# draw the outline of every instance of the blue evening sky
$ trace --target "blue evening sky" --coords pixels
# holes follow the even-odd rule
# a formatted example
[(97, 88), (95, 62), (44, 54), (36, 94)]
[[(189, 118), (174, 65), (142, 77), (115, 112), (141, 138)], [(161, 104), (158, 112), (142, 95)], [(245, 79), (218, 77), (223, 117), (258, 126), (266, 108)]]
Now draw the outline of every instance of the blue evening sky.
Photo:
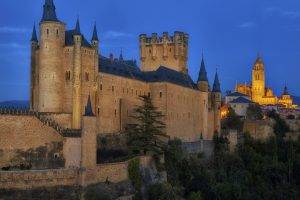
[[(195, 81), (198, 75), (202, 50), (204, 53), (207, 70), (211, 83), (216, 68), (218, 68), (223, 91), (233, 89), (237, 82), (249, 82), (253, 63), (259, 51), (266, 64), (267, 85), (273, 88), (276, 94), (280, 94), (286, 82), (291, 93), (300, 96), (300, 5), (300, 0), (149, 0), (55, 0), (58, 18), (66, 23), (69, 30), (74, 27), (77, 15), (80, 16), (81, 28), (86, 37), (90, 39), (92, 32), (92, 25), (96, 20), (101, 42), (100, 47), (102, 55), (106, 56), (111, 52), (118, 56), (122, 47), (126, 59), (134, 58), (138, 60), (139, 56), (138, 47), (138, 35), (142, 33), (150, 34), (154, 32), (161, 33), (165, 31), (172, 32), (176, 30), (187, 32), (190, 36), (189, 57), (189, 73)], [(21, 100), (28, 99), (29, 87), (30, 48), (29, 43), (33, 23), (41, 20), (43, 0), (0, 0), (0, 100)]]

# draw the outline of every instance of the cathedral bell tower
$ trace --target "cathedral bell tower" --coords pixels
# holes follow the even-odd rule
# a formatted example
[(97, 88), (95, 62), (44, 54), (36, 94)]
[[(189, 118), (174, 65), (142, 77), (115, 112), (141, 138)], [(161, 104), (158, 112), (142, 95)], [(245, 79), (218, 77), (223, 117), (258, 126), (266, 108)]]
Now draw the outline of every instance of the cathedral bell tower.
[(265, 96), (265, 75), (264, 64), (262, 58), (259, 56), (258, 56), (252, 70), (252, 100), (257, 103), (260, 103), (263, 96)]

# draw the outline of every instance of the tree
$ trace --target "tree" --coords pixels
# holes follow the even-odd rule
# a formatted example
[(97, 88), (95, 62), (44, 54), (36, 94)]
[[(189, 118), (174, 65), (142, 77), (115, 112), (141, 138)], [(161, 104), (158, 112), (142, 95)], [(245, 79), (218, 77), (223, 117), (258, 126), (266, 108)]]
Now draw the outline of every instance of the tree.
[(252, 120), (259, 120), (263, 119), (263, 113), (260, 106), (257, 104), (250, 104), (247, 110), (247, 118), (248, 118)]
[(228, 112), (228, 114), (226, 118), (221, 121), (222, 125), (222, 129), (228, 130), (231, 129), (235, 129), (240, 131), (242, 129), (243, 123), (240, 118), (231, 107), (229, 107)]
[(130, 149), (135, 152), (141, 152), (141, 151), (145, 154), (150, 151), (157, 154), (161, 154), (166, 144), (167, 137), (164, 131), (165, 127), (165, 123), (162, 120), (163, 116), (161, 112), (157, 111), (157, 109), (153, 106), (150, 96), (140, 96), (141, 101), (143, 101), (143, 104), (135, 109), (135, 114), (131, 117), (135, 120), (136, 124), (128, 124), (126, 128), (125, 134), (127, 135), (127, 143)]

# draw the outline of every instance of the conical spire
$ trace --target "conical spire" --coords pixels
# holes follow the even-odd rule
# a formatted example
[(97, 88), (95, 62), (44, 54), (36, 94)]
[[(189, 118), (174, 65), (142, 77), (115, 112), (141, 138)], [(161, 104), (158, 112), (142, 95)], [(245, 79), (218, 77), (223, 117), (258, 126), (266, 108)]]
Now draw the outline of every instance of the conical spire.
[(80, 26), (79, 18), (78, 16), (76, 23), (76, 25), (74, 31), (76, 35), (81, 35)]
[(212, 92), (221, 92), (220, 84), (217, 71), (216, 72), (214, 81), (213, 88)]
[(41, 22), (48, 21), (60, 21), (57, 18), (55, 9), (56, 10), (55, 6), (53, 2), (53, 0), (45, 0), (45, 3), (43, 7), (43, 14)]
[(283, 93), (283, 95), (289, 95), (288, 89), (286, 85), (285, 85)]
[(201, 65), (198, 78), (198, 82), (202, 81), (207, 82), (208, 82), (207, 74), (205, 66), (203, 54), (202, 53), (202, 58)]
[(38, 42), (36, 31), (35, 25), (34, 23), (32, 34), (31, 40), (29, 41), (34, 42)]
[(94, 114), (92, 108), (90, 96), (89, 94), (87, 104), (85, 108), (85, 116), (94, 116)]
[(98, 37), (96, 24), (95, 22), (93, 32), (92, 41), (98, 41)]
[(124, 61), (123, 54), (123, 49), (121, 48), (120, 56), (119, 57), (119, 61), (123, 62)]

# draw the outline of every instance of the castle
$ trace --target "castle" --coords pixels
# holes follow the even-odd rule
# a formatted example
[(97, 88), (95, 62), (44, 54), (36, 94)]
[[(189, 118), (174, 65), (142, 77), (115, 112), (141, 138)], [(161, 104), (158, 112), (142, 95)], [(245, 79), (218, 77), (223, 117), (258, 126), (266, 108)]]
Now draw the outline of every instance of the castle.
[(282, 106), (286, 108), (294, 108), (297, 106), (293, 104), (293, 100), (291, 96), (289, 95), (288, 90), (286, 85), (281, 96), (279, 97), (275, 96), (271, 88), (266, 87), (265, 80), (266, 80), (265, 73), (265, 66), (263, 61), (259, 54), (256, 60), (252, 69), (252, 83), (251, 85), (243, 84), (237, 84), (235, 90), (250, 97), (252, 101), (261, 105), (278, 105)]
[(53, 1), (45, 1), (44, 11), (40, 26), (40, 35), (39, 40), (34, 26), (31, 42), (31, 89), (30, 106), (32, 110), (42, 113), (55, 113), (56, 116), (61, 114), (65, 117), (56, 117), (56, 121), (64, 128), (80, 130), (83, 117), (88, 100), (91, 101), (91, 109), (96, 118), (97, 134), (117, 133), (122, 132), (131, 119), (135, 106), (140, 104), (138, 97), (142, 95), (149, 95), (157, 108), (165, 116), (166, 132), (171, 138), (177, 137), (185, 141), (196, 141), (202, 133), (205, 139), (211, 139), (214, 132), (220, 130), (220, 121), (219, 112), (221, 100), (220, 85), (217, 73), (212, 91), (209, 91), (209, 86), (203, 59), (197, 84), (194, 83), (188, 74), (187, 62), (188, 58), (188, 45), (189, 35), (182, 32), (176, 32), (171, 36), (164, 32), (161, 38), (155, 33), (150, 37), (144, 34), (139, 35), (141, 68), (139, 69), (135, 61), (124, 59), (122, 53), (117, 60), (111, 55), (105, 58), (99, 51), (100, 43), (98, 38), (96, 24), (94, 28), (90, 43), (81, 32), (79, 20), (77, 20), (76, 27), (72, 30), (66, 30), (66, 25), (57, 18)]
[[(128, 179), (128, 161), (116, 163), (97, 163), (98, 136), (103, 137), (109, 135), (122, 134), (127, 124), (136, 123), (132, 117), (136, 106), (141, 105), (140, 96), (146, 95), (150, 96), (154, 105), (164, 116), (163, 120), (166, 125), (165, 132), (170, 138), (178, 138), (185, 142), (195, 142), (201, 139), (212, 140), (214, 132), (220, 132), (220, 118), (221, 92), (219, 78), (216, 72), (212, 90), (209, 85), (203, 56), (197, 83), (194, 83), (188, 74), (188, 44), (189, 36), (182, 32), (175, 32), (173, 36), (163, 33), (162, 37), (153, 33), (149, 38), (146, 34), (139, 35), (140, 51), (140, 69), (135, 61), (124, 59), (122, 53), (118, 59), (112, 56), (104, 57), (99, 50), (100, 44), (95, 24), (90, 42), (81, 32), (79, 20), (77, 20), (75, 28), (71, 30), (66, 30), (66, 24), (58, 19), (53, 0), (45, 0), (42, 17), (39, 28), (39, 38), (34, 25), (31, 40), (31, 73), (30, 96), (30, 110), (21, 110), (6, 108), (0, 108), (0, 169), (14, 169), (14, 166), (29, 166), (33, 171), (0, 171), (0, 188), (29, 188), (60, 185), (79, 185), (83, 186), (106, 181), (119, 182)], [(144, 156), (140, 156), (141, 165), (148, 166), (151, 158)]]

